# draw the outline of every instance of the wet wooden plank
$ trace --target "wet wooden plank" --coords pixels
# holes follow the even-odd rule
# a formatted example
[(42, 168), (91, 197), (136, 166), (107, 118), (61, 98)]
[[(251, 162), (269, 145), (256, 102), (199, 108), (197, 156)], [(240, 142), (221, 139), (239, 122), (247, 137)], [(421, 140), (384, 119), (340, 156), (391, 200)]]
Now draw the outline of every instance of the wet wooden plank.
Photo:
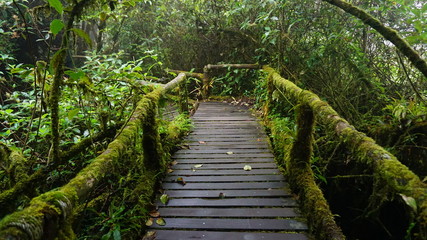
[(307, 225), (304, 223), (296, 220), (290, 219), (234, 219), (231, 221), (228, 219), (215, 219), (193, 218), (164, 218), (166, 225), (162, 226), (156, 225), (155, 228), (164, 228), (169, 229), (173, 228), (190, 229), (202, 229), (223, 230), (227, 229), (234, 230), (242, 230), (244, 229), (253, 231), (254, 230), (282, 230), (280, 231), (291, 230), (296, 231), (307, 230)]
[(177, 160), (179, 165), (180, 164), (196, 164), (194, 165), (213, 163), (242, 163), (249, 164), (249, 165), (253, 163), (263, 163), (274, 162), (274, 159), (270, 158), (233, 158), (235, 159), (223, 158), (203, 159), (187, 159), (181, 158)]
[(179, 163), (173, 166), (172, 165), (172, 169), (184, 169), (191, 170), (193, 169), (197, 171), (199, 170), (218, 169), (239, 169), (242, 171), (246, 171), (242, 168), (246, 165), (250, 165), (252, 169), (251, 172), (254, 169), (273, 168), (277, 168), (277, 166), (274, 162), (268, 163), (252, 163), (248, 164), (242, 163), (235, 163), (227, 164), (229, 163), (209, 164), (205, 164), (200, 168), (194, 168), (194, 164), (181, 164), (178, 162)]
[(287, 185), (285, 182), (234, 182), (230, 183), (226, 182), (224, 183), (197, 183), (189, 182), (184, 185), (177, 183), (163, 183), (162, 186), (165, 189), (198, 189), (202, 190), (211, 189), (268, 189), (281, 188)]
[(227, 152), (223, 152), (225, 153), (210, 154), (206, 154), (200, 153), (202, 154), (196, 153), (191, 153), (183, 154), (177, 153), (173, 155), (173, 159), (178, 159), (182, 158), (191, 159), (198, 158), (203, 159), (222, 158), (226, 157), (231, 159), (236, 158), (264, 158), (269, 157), (273, 158), (274, 156), (270, 153), (247, 153), (249, 154), (243, 153), (239, 153), (227, 154)]
[(256, 240), (260, 239), (265, 240), (277, 240), (281, 239), (292, 240), (306, 240), (310, 239), (304, 234), (300, 233), (284, 233), (248, 232), (224, 232), (202, 231), (188, 231), (166, 230), (157, 230), (156, 235), (156, 240), (182, 240), (195, 239), (216, 240), (220, 239), (227, 240)]
[[(184, 198), (180, 199), (170, 199), (166, 206), (168, 207), (256, 207), (260, 206), (267, 207), (296, 207), (297, 205), (296, 201), (291, 198), (223, 198), (225, 199), (217, 198), (218, 199), (209, 198), (203, 199), (199, 198)], [(165, 206), (160, 202), (158, 202), (158, 206)]]
[(221, 193), (227, 197), (290, 197), (291, 195), (289, 190), (279, 189), (268, 189), (270, 190), (265, 189), (257, 190), (259, 189), (243, 190), (226, 190), (222, 189), (220, 190), (202, 190), (204, 191), (196, 190), (165, 190), (165, 193), (171, 198), (218, 198)]
[[(209, 182), (213, 183), (218, 182), (237, 182), (258, 181), (269, 181), (267, 182), (276, 181), (283, 181), (286, 179), (281, 175), (249, 175), (245, 176), (180, 176), (178, 177), (183, 177), (184, 181), (188, 183), (191, 182)], [(176, 182), (176, 180), (178, 176), (169, 176), (164, 179), (164, 182)]]
[[(263, 148), (235, 149), (230, 149), (232, 148), (224, 149), (196, 149), (192, 148), (194, 149), (185, 149), (181, 150), (175, 154), (174, 155), (174, 156), (178, 155), (189, 154), (193, 155), (200, 154), (223, 154), (230, 155), (227, 153), (236, 154), (243, 154), (252, 153), (256, 154), (263, 153), (270, 153), (271, 157), (273, 157), (273, 156), (268, 148)], [(228, 156), (231, 157), (233, 156)]]
[(250, 171), (242, 171), (241, 169), (235, 170), (237, 169), (209, 169), (211, 170), (201, 169), (198, 168), (193, 170), (191, 169), (187, 169), (175, 170), (172, 172), (168, 174), (170, 175), (191, 176), (200, 176), (213, 175), (217, 176), (226, 175), (243, 175), (272, 174), (281, 174), (281, 173), (277, 168), (263, 169), (253, 169)]
[(169, 208), (163, 208), (163, 207), (158, 210), (161, 217), (240, 217), (263, 218), (273, 218), (284, 217), (288, 218), (301, 216), (297, 212), (295, 208)]

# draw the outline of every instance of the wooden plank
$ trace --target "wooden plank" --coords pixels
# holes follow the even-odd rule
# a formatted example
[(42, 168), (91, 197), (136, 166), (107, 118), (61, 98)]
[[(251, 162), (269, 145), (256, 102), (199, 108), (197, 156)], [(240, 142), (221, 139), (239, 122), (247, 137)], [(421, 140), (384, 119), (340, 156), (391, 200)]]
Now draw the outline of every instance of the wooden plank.
[(165, 189), (198, 189), (202, 190), (209, 189), (267, 189), (282, 188), (288, 185), (284, 182), (244, 182), (222, 183), (194, 183), (190, 182), (184, 185), (177, 183), (163, 183), (162, 186)]
[(178, 164), (196, 164), (196, 165), (200, 164), (217, 163), (243, 163), (247, 164), (256, 163), (274, 162), (274, 158), (231, 158), (233, 159), (227, 158), (223, 158), (203, 159), (188, 159), (182, 158), (177, 160)]
[[(184, 198), (180, 199), (170, 199), (167, 204), (168, 207), (257, 207), (261, 206), (266, 207), (296, 207), (297, 205), (295, 200), (291, 198), (229, 198), (219, 199), (221, 198), (213, 199), (209, 198), (205, 199), (197, 198)], [(158, 206), (166, 206), (162, 203), (158, 202)]]
[(222, 153), (212, 154), (201, 154), (195, 153), (181, 154), (177, 152), (177, 153), (173, 155), (174, 160), (175, 159), (182, 159), (180, 158), (193, 159), (197, 158), (200, 159), (204, 159), (208, 158), (209, 159), (218, 158), (222, 158), (226, 157), (231, 159), (236, 158), (273, 158), (274, 156), (270, 153), (252, 153), (248, 154), (242, 153), (227, 154), (226, 152)]
[(285, 217), (287, 218), (301, 216), (297, 212), (295, 208), (231, 208), (180, 208), (162, 207), (158, 210), (161, 217), (233, 217), (272, 218)]
[(229, 240), (256, 240), (260, 239), (265, 240), (277, 240), (281, 239), (292, 240), (306, 240), (310, 239), (304, 234), (300, 233), (284, 233), (248, 232), (224, 232), (202, 231), (190, 231), (168, 230), (156, 230), (156, 240), (182, 240), (195, 239), (216, 240), (220, 239)]
[(270, 150), (269, 145), (265, 143), (261, 143), (257, 144), (236, 144), (218, 145), (198, 144), (189, 144), (188, 147), (193, 150), (205, 150), (209, 149), (218, 150), (225, 149), (225, 150), (229, 149), (233, 150), (234, 149), (252, 149), (257, 148), (263, 150), (265, 149)]
[(223, 190), (202, 190), (204, 191), (196, 190), (166, 190), (165, 193), (171, 198), (218, 198), (221, 192), (226, 197), (291, 197), (290, 190), (280, 189), (272, 189), (256, 190), (258, 189), (252, 190), (227, 190), (221, 189)]
[(233, 219), (231, 222), (230, 219), (215, 219), (193, 218), (164, 218), (166, 225), (162, 226), (155, 224), (154, 227), (159, 228), (171, 229), (175, 228), (186, 229), (202, 229), (221, 230), (225, 230), (227, 229), (232, 230), (236, 229), (241, 230), (245, 229), (250, 230), (264, 230), (262, 231), (271, 230), (282, 230), (280, 231), (289, 230), (296, 231), (307, 230), (307, 225), (304, 223), (296, 220), (290, 219)]
[(255, 148), (243, 149), (230, 149), (232, 148), (226, 149), (196, 149), (192, 148), (194, 149), (185, 149), (181, 150), (174, 154), (175, 157), (175, 155), (194, 154), (225, 154), (229, 155), (226, 153), (230, 152), (233, 154), (256, 153), (254, 154), (265, 153), (270, 153), (270, 150), (267, 148), (261, 148), (253, 149)]
[(198, 168), (193, 170), (191, 169), (187, 169), (175, 170), (172, 172), (168, 174), (170, 175), (191, 176), (200, 176), (213, 175), (217, 176), (226, 175), (252, 175), (263, 174), (261, 175), (268, 174), (281, 174), (281, 173), (277, 168), (263, 169), (253, 169), (250, 171), (241, 171), (241, 169), (235, 170), (237, 169), (212, 169), (208, 170)]
[(264, 141), (267, 142), (266, 140), (263, 140), (263, 138), (251, 137), (243, 138), (232, 138), (212, 137), (209, 138), (205, 137), (202, 138), (198, 137), (196, 138), (190, 137), (186, 139), (185, 142), (198, 142), (202, 141), (207, 143), (218, 142), (226, 143), (229, 142), (230, 144), (243, 143), (241, 142), (248, 143), (252, 143)]
[(163, 182), (176, 182), (177, 177), (183, 177), (184, 181), (188, 183), (191, 182), (209, 182), (213, 183), (218, 182), (237, 182), (258, 181), (283, 181), (285, 180), (283, 176), (281, 175), (249, 175), (247, 176), (169, 176), (165, 178)]
[[(216, 169), (240, 169), (241, 171), (245, 171), (244, 169), (243, 169), (246, 164), (243, 163), (229, 164), (224, 163), (220, 164), (205, 164), (200, 168), (194, 169), (194, 164), (179, 164), (179, 163), (173, 166), (172, 165), (172, 169), (184, 169), (191, 170), (193, 169), (197, 171), (199, 170)], [(250, 165), (252, 169), (274, 168), (277, 168), (276, 164), (274, 163), (251, 163), (246, 165)], [(247, 172), (251, 172), (249, 171), (247, 171)]]

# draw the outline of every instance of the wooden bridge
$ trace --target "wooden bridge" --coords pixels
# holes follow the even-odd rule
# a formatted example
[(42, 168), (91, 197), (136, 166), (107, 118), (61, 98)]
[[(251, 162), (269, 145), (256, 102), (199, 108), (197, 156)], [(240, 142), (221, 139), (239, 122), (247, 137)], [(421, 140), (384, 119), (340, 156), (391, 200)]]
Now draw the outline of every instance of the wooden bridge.
[[(372, 176), (372, 192), (369, 201), (373, 201), (378, 209), (383, 205), (397, 199), (415, 204), (416, 211), (408, 213), (418, 233), (419, 239), (424, 239), (427, 234), (427, 185), (416, 175), (373, 140), (355, 129), (330, 106), (313, 93), (301, 89), (268, 66), (243, 65), (244, 68), (262, 69), (268, 76), (264, 79), (267, 87), (263, 90), (267, 99), (263, 108), (266, 115), (274, 104), (279, 107), (290, 102), (296, 106), (297, 124), (296, 136), (287, 146), (288, 154), (285, 159), (277, 157), (278, 165), (286, 169), (286, 180), (276, 166), (263, 129), (244, 107), (232, 106), (222, 103), (202, 102), (193, 118), (195, 129), (186, 139), (186, 145), (172, 156), (172, 166), (162, 183), (163, 195), (157, 203), (158, 211), (152, 214), (153, 220), (144, 239), (306, 239), (313, 237), (322, 240), (344, 240), (345, 236), (337, 225), (327, 202), (315, 181), (311, 166), (314, 124), (318, 123), (353, 156), (352, 160), (365, 168)], [(209, 71), (219, 66), (207, 65), (204, 73), (179, 73), (177, 77), (166, 85), (159, 86), (141, 97), (134, 111), (106, 149), (65, 185), (35, 197), (24, 209), (20, 210), (9, 204), (30, 186), (32, 179), (37, 179), (44, 174), (41, 170), (28, 177), (12, 188), (0, 194), (0, 206), (8, 206), (7, 213), (4, 207), (0, 213), (4, 217), (0, 222), (0, 239), (72, 239), (76, 237), (71, 225), (87, 205), (96, 206), (105, 193), (98, 188), (102, 183), (115, 181), (125, 175), (134, 176), (138, 181), (128, 183), (139, 207), (145, 211), (151, 207), (156, 182), (161, 181), (158, 177), (166, 171), (169, 163), (168, 154), (177, 141), (182, 131), (176, 123), (188, 120), (188, 91), (186, 83), (186, 77), (200, 78), (203, 99), (207, 99), (211, 82)], [(179, 106), (184, 119), (178, 118), (168, 122), (161, 130), (158, 123), (160, 103), (174, 89), (178, 89)], [(408, 205), (399, 204), (401, 212), (408, 212)], [(242, 65), (221, 65), (225, 68), (242, 67)]]
[(174, 164), (172, 170), (163, 182), (164, 194), (168, 195), (169, 201), (165, 204), (158, 202), (160, 216), (166, 220), (161, 225), (155, 224), (152, 228), (156, 233), (156, 239), (285, 239), (293, 240), (308, 239), (304, 233), (308, 228), (298, 211), (296, 200), (292, 198), (288, 185), (279, 170), (270, 151), (267, 137), (263, 129), (251, 115), (246, 108), (218, 102), (205, 102), (200, 104), (199, 108), (193, 118), (195, 128), (191, 134), (186, 140), (186, 148), (180, 150), (173, 155)]

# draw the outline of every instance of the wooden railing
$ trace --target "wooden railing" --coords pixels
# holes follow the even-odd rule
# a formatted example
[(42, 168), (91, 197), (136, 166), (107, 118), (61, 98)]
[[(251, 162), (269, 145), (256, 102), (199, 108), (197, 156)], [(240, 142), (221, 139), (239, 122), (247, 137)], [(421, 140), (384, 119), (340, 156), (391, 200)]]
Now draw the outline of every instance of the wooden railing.
[[(2, 219), (0, 223), (0, 239), (71, 239), (74, 235), (71, 228), (73, 217), (79, 206), (90, 199), (91, 195), (99, 184), (107, 179), (115, 170), (124, 173), (136, 168), (143, 177), (144, 182), (149, 182), (152, 186), (145, 186), (143, 194), (149, 196), (153, 195), (155, 182), (159, 175), (159, 170), (166, 169), (165, 149), (172, 146), (161, 145), (157, 121), (159, 100), (167, 93), (181, 85), (180, 102), (186, 103), (188, 95), (185, 85), (186, 81), (186, 75), (181, 73), (173, 80), (162, 87), (157, 87), (151, 92), (143, 96), (129, 120), (122, 128), (114, 140), (108, 145), (107, 149), (65, 185), (57, 189), (45, 193), (31, 200), (30, 204), (24, 209), (11, 214)], [(182, 113), (188, 113), (188, 106), (180, 104)], [(177, 139), (166, 139), (167, 144), (174, 144)], [(147, 199), (147, 206), (151, 200)]]
[(344, 145), (359, 163), (368, 167), (373, 174), (374, 181), (373, 192), (382, 196), (371, 196), (371, 200), (379, 197), (377, 204), (397, 198), (412, 198), (416, 203), (417, 209), (415, 213), (415, 221), (419, 229), (419, 239), (425, 239), (427, 232), (427, 185), (421, 181), (419, 177), (402, 164), (389, 152), (377, 144), (363, 133), (358, 131), (344, 119), (327, 103), (311, 92), (300, 88), (290, 81), (283, 78), (272, 68), (264, 65), (263, 70), (268, 74), (269, 96), (273, 99), (273, 93), (277, 90), (297, 106), (297, 136), (287, 162), (291, 186), (296, 193), (300, 195), (303, 211), (308, 214), (309, 224), (315, 232), (317, 239), (345, 239), (335, 226), (328, 206), (321, 192), (314, 183), (314, 179), (310, 167), (310, 157), (312, 153), (313, 126), (315, 121), (321, 124), (334, 134), (336, 140)]

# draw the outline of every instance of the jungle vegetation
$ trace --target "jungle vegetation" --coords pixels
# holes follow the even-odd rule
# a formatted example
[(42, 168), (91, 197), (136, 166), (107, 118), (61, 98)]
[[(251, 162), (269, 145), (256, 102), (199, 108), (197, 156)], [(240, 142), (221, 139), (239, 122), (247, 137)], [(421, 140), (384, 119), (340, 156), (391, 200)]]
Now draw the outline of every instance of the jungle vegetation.
[[(312, 91), (326, 101), (347, 121), (394, 155), (423, 181), (427, 183), (427, 78), (425, 69), (427, 56), (427, 3), (423, 0), (348, 0), (350, 7), (337, 0), (67, 0), (1, 0), (0, 5), (0, 219), (25, 208), (33, 198), (65, 185), (99, 157), (108, 146), (138, 115), (145, 124), (142, 131), (150, 133), (158, 145), (149, 146), (159, 158), (159, 166), (138, 165), (140, 149), (146, 145), (142, 138), (135, 151), (121, 152), (119, 156), (126, 156), (127, 161), (111, 163), (114, 170), (90, 192), (90, 200), (78, 203), (72, 214), (83, 220), (58, 230), (65, 237), (79, 239), (136, 239), (144, 234), (144, 226), (152, 199), (156, 183), (150, 180), (162, 175), (167, 168), (167, 157), (184, 132), (191, 128), (188, 118), (181, 114), (172, 122), (161, 117), (163, 107), (169, 102), (177, 102), (177, 96), (169, 96), (166, 102), (148, 81), (161, 85), (177, 76), (166, 69), (202, 72), (205, 65), (227, 63), (256, 63), (270, 66), (301, 88)], [(333, 139), (325, 126), (318, 124), (313, 130), (315, 137), (311, 167), (339, 226), (348, 239), (421, 239), (427, 236), (427, 230), (416, 223), (417, 203), (405, 196), (388, 196), (386, 192), (374, 192), (372, 172), (363, 171), (365, 166), (357, 164), (340, 142)], [(251, 103), (261, 115), (266, 113), (263, 103), (268, 99), (263, 72), (245, 69), (212, 70), (211, 95), (224, 96)], [(283, 140), (277, 141), (278, 134), (285, 134), (291, 143), (295, 137), (294, 105), (270, 105), (269, 116), (264, 116), (278, 159), (284, 155)], [(190, 94), (193, 99), (201, 98), (201, 80), (189, 78)], [(373, 17), (375, 21), (354, 10), (354, 6)], [(378, 30), (374, 24), (390, 28), (390, 32)], [(379, 195), (375, 202), (371, 195)], [(273, 94), (273, 100), (282, 98)], [(157, 132), (149, 132), (152, 126)]]

